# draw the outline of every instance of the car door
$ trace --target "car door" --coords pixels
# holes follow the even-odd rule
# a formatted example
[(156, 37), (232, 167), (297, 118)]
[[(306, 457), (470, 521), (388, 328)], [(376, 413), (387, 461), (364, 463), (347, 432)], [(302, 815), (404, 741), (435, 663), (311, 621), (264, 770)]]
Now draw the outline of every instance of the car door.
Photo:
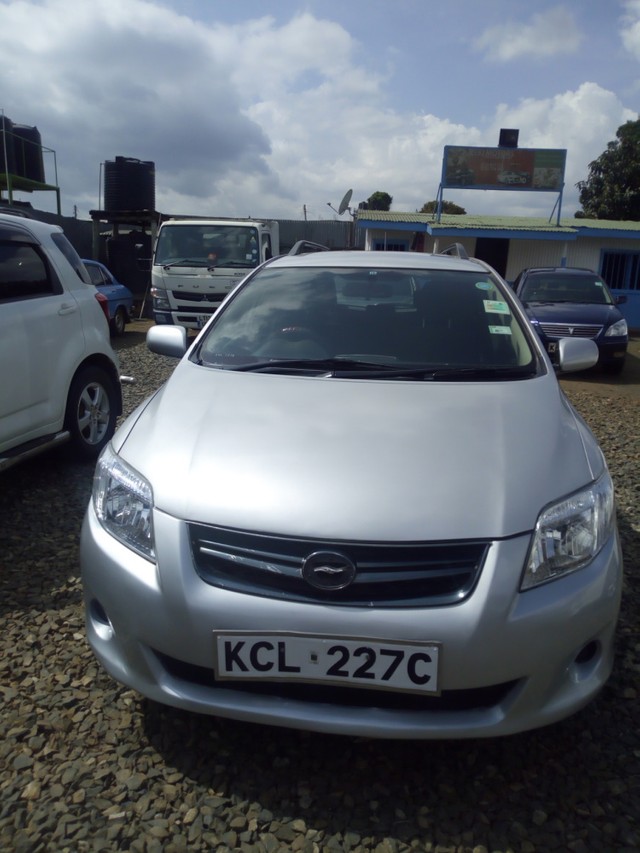
[(60, 360), (77, 362), (81, 359), (84, 347), (81, 313), (74, 295), (66, 291), (41, 246), (25, 232), (17, 238), (0, 232), (0, 365), (2, 372), (0, 396), (0, 452), (61, 429), (63, 424), (69, 377), (61, 377), (58, 369)]

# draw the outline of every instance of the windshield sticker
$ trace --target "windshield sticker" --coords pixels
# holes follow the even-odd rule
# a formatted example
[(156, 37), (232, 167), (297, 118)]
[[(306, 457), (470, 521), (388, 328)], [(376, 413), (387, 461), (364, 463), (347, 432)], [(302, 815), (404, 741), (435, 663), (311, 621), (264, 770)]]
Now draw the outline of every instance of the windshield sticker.
[(511, 335), (512, 333), (510, 326), (500, 325), (496, 326), (492, 325), (488, 327), (490, 334), (501, 335)]
[(506, 315), (510, 314), (509, 308), (506, 302), (502, 301), (494, 300), (483, 300), (484, 307), (485, 313), (494, 313)]
[(490, 282), (484, 281), (480, 281), (475, 283), (475, 285), (477, 289), (484, 290), (489, 290), (492, 286)]

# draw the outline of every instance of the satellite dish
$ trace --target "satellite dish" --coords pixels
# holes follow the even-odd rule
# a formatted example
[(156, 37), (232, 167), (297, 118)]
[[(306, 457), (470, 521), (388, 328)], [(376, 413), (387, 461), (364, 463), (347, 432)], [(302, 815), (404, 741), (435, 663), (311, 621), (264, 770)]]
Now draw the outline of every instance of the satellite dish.
[(350, 201), (352, 196), (353, 190), (349, 189), (345, 194), (339, 206), (338, 211), (339, 215), (341, 215), (348, 209)]

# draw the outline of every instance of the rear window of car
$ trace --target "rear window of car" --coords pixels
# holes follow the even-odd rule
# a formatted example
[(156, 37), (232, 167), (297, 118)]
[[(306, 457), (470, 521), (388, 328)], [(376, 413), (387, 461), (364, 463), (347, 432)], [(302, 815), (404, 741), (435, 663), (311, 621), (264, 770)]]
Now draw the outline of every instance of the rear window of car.
[(388, 365), (515, 367), (532, 364), (533, 356), (524, 326), (513, 312), (510, 298), (493, 278), (481, 271), (421, 270), (393, 270), (373, 266), (365, 268), (266, 268), (258, 272), (217, 315), (198, 350), (202, 363), (218, 366), (233, 366), (271, 359), (355, 358)]
[(85, 263), (85, 267), (86, 269), (92, 284), (96, 286), (102, 285), (106, 283), (105, 278), (101, 269), (101, 268), (95, 265)]
[(52, 240), (76, 273), (80, 280), (87, 284), (92, 284), (87, 271), (79, 255), (64, 234), (59, 232), (51, 233)]

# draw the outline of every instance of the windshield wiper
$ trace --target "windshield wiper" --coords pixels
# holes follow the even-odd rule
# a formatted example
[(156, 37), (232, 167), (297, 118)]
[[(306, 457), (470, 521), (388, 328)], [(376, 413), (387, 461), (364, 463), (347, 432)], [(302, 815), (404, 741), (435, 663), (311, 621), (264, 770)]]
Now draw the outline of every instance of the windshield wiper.
[(338, 357), (332, 358), (308, 358), (304, 359), (286, 358), (275, 358), (237, 365), (215, 365), (228, 369), (241, 372), (267, 372), (311, 370), (332, 375), (339, 369), (341, 376), (343, 370), (359, 374), (364, 372), (369, 374), (372, 370), (378, 372), (386, 373), (387, 370), (397, 370), (395, 366), (387, 367), (378, 363)]
[(165, 270), (169, 268), (179, 266), (208, 266), (210, 262), (207, 260), (191, 258), (182, 258), (166, 263), (161, 264)]
[(444, 368), (440, 368), (433, 370), (430, 378), (435, 381), (465, 379), (518, 379), (527, 378), (536, 375), (536, 365), (532, 363), (521, 366), (487, 366), (459, 368), (458, 367)]
[(504, 367), (438, 367), (426, 365), (420, 367), (384, 364), (362, 360), (335, 357), (324, 359), (272, 359), (236, 365), (225, 365), (209, 362), (213, 366), (238, 372), (297, 373), (303, 371), (328, 377), (343, 378), (387, 378), (435, 381), (465, 379), (518, 379), (535, 375), (535, 365)]

